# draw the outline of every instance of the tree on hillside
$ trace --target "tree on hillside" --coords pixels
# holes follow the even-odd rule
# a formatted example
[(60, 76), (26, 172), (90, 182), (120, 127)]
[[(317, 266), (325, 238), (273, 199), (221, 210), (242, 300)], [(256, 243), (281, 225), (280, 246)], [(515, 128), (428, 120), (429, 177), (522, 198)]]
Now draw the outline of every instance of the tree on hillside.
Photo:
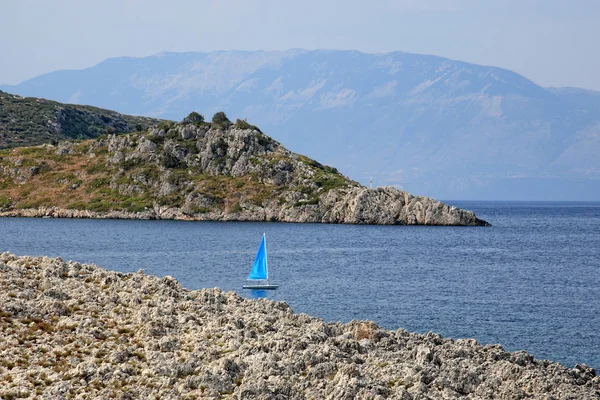
[(196, 124), (196, 125), (200, 124), (204, 122), (204, 116), (194, 111), (182, 120), (183, 125), (184, 124)]
[(219, 112), (215, 113), (212, 119), (212, 123), (222, 128), (225, 128), (232, 124), (231, 123), (231, 122), (227, 117), (225, 113), (221, 111), (222, 112)]

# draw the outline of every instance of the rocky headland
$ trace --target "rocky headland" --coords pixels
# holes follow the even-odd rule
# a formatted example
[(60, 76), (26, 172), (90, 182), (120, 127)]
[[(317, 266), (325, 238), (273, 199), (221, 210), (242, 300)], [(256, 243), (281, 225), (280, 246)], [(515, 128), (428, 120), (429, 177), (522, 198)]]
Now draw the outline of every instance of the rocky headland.
[(471, 339), (452, 340), (433, 333), (417, 334), (400, 329), (393, 331), (385, 330), (368, 321), (353, 321), (347, 324), (327, 323), (304, 314), (295, 314), (286, 303), (263, 300), (249, 300), (217, 289), (185, 290), (174, 278), (150, 276), (141, 271), (125, 274), (58, 258), (17, 256), (4, 252), (0, 258), (0, 396), (4, 398), (33, 397), (45, 399), (67, 398), (174, 399), (182, 398), (231, 399), (519, 399), (600, 399), (600, 379), (592, 369), (581, 364), (571, 368), (545, 360), (537, 360), (526, 352), (507, 353), (500, 345), (481, 345)]
[(438, 225), (486, 226), (490, 224), (477, 218), (473, 212), (462, 210), (422, 196), (415, 196), (392, 187), (366, 188), (340, 174), (336, 169), (290, 151), (255, 127), (241, 120), (231, 123), (223, 113), (216, 113), (212, 123), (204, 122), (203, 117), (195, 112), (181, 123), (163, 122), (145, 131), (121, 135), (110, 135), (93, 140), (64, 142), (54, 145), (0, 150), (0, 216), (87, 218), (116, 218), (306, 222), (368, 224)]

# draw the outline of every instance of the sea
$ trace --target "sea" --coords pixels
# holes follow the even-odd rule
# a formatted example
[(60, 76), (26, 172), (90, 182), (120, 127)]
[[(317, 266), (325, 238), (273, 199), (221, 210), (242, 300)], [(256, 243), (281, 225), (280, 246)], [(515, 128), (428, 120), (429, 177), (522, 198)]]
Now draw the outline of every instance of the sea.
[[(304, 313), (330, 321), (370, 320), (387, 329), (401, 328), (420, 333), (432, 331), (450, 338), (474, 338), (482, 344), (500, 344), (508, 351), (526, 350), (539, 359), (548, 359), (570, 366), (583, 363), (600, 371), (600, 202), (486, 202), (448, 201), (447, 203), (471, 210), (494, 226), (490, 227), (375, 226), (357, 225), (221, 222), (0, 218), (0, 250), (22, 255), (60, 256), (64, 259), (96, 264), (104, 268), (126, 272), (144, 271), (149, 274), (174, 276), (185, 288), (196, 289), (218, 287), (251, 298), (263, 297), (286, 302), (296, 313)], [(242, 291), (263, 233), (266, 234), (270, 283), (281, 285), (277, 291)]]

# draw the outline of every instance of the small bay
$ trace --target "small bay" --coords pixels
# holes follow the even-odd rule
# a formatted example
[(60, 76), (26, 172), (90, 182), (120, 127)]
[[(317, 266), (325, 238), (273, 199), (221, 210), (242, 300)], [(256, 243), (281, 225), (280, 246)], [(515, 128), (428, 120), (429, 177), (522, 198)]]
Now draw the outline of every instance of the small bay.
[[(402, 328), (418, 332), (434, 331), (451, 338), (473, 337), (482, 343), (501, 343), (508, 351), (527, 350), (539, 358), (546, 358), (570, 366), (582, 362), (600, 370), (600, 203), (516, 202), (447, 202), (476, 212), (477, 216), (493, 223), (492, 227), (443, 227), (214, 222), (0, 218), (0, 250), (22, 255), (58, 256), (125, 272), (134, 272), (141, 268), (150, 274), (175, 276), (185, 288), (219, 287), (224, 290), (234, 290), (246, 297), (266, 297), (287, 302), (294, 310), (333, 321), (347, 322), (353, 319), (369, 319), (388, 329)], [(242, 290), (263, 232), (266, 233), (271, 282), (281, 284), (278, 291), (263, 293)]]

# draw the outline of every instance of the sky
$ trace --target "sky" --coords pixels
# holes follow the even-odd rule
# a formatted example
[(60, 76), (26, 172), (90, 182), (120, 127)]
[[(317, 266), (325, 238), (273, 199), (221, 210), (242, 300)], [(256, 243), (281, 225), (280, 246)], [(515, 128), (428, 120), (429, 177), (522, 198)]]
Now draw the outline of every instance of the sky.
[(313, 49), (349, 49), (372, 53), (396, 51), (430, 54), (473, 63), (507, 68), (521, 74), (543, 86), (569, 86), (600, 90), (600, 43), (600, 1), (596, 0), (344, 0), (169, 0), (109, 0), (97, 1), (75, 0), (0, 0), (0, 84), (15, 84), (38, 75), (57, 70), (87, 68), (114, 56), (147, 56), (166, 51), (258, 50)]

